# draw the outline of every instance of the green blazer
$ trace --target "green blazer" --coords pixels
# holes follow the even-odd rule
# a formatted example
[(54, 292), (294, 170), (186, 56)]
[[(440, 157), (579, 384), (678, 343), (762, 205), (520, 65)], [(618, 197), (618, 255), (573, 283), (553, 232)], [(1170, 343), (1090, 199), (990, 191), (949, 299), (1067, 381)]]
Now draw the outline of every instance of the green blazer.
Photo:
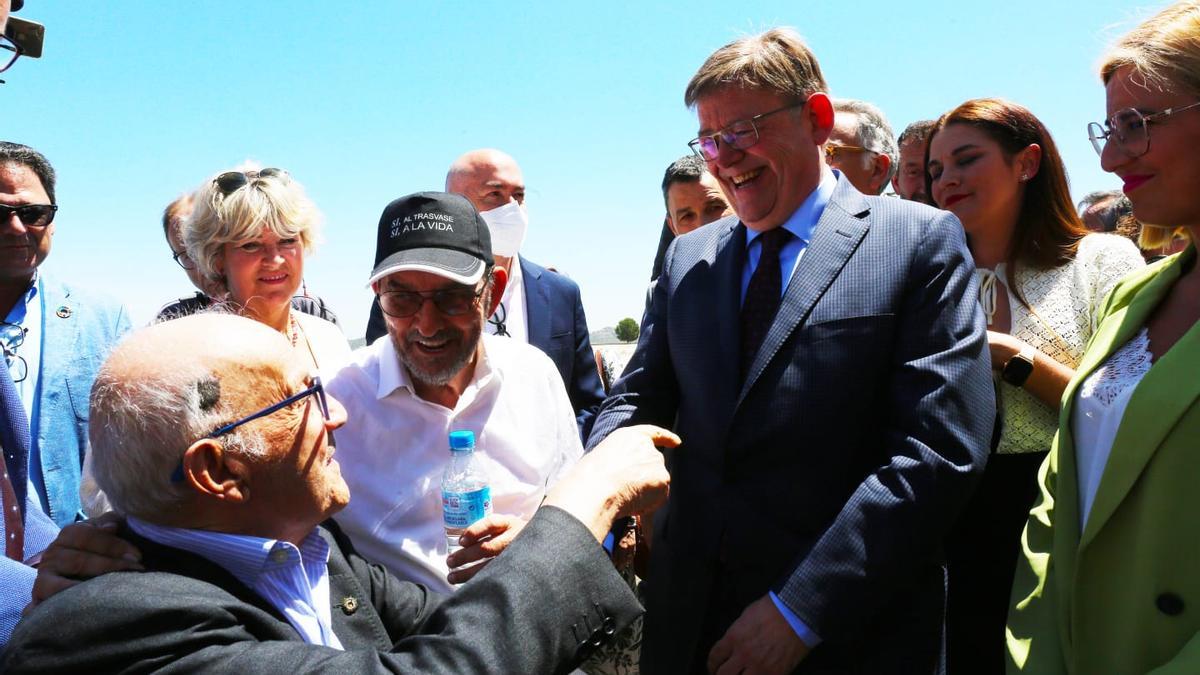
[(1007, 630), (1009, 671), (1033, 673), (1200, 673), (1200, 322), (1194, 326), (1150, 369), (1131, 397), (1097, 490), (1086, 528), (1081, 533), (1076, 460), (1071, 427), (1074, 396), (1081, 382), (1144, 326), (1149, 316), (1197, 253), (1194, 244), (1184, 252), (1125, 277), (1113, 290), (1100, 314), (1100, 322), (1064, 395), (1056, 439), (1039, 473), (1041, 497), (1032, 510), (1023, 537)]

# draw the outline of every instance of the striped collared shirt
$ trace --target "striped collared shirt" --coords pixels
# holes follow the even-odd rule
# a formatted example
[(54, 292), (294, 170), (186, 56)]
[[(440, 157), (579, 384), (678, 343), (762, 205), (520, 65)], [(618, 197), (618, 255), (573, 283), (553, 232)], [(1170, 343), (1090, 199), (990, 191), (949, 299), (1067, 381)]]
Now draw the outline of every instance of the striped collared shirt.
[(328, 545), (315, 529), (302, 542), (299, 548), (289, 542), (255, 537), (156, 525), (129, 516), (128, 524), (134, 532), (154, 542), (196, 554), (225, 569), (243, 584), (257, 593), (286, 617), (307, 643), (342, 649), (340, 641), (332, 631), (329, 579), (327, 567), (330, 551)]

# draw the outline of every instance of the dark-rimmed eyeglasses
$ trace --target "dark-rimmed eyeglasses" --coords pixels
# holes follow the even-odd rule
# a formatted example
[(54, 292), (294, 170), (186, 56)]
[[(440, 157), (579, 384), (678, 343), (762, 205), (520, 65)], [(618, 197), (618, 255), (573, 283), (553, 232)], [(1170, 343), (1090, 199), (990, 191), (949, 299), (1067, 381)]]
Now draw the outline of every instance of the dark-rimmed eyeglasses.
[(12, 378), (13, 383), (20, 383), (26, 379), (28, 372), (28, 365), (24, 358), (17, 354), (17, 350), (23, 343), (28, 332), (28, 328), (0, 320), (0, 345)]
[(213, 183), (223, 195), (228, 196), (239, 189), (247, 185), (256, 178), (285, 177), (289, 175), (286, 170), (275, 168), (266, 168), (256, 171), (233, 171), (222, 173), (214, 179)]
[(53, 204), (29, 204), (18, 206), (12, 206), (0, 204), (0, 223), (5, 223), (15, 214), (22, 224), (28, 228), (40, 228), (48, 226), (53, 220), (58, 206)]
[[(313, 376), (311, 386), (277, 403), (273, 404), (240, 419), (218, 427), (203, 438), (215, 439), (228, 434), (245, 424), (270, 415), (310, 396), (315, 396), (325, 422), (330, 422), (330, 414), (326, 394), (319, 376)], [(171, 482), (182, 482), (184, 478), (182, 460), (171, 475)], [(330, 443), (332, 443), (332, 432), (330, 432)]]
[(384, 291), (378, 295), (380, 307), (385, 314), (398, 318), (406, 318), (417, 314), (426, 301), (432, 301), (437, 310), (447, 316), (458, 316), (470, 312), (486, 287), (486, 283), (477, 290), (469, 288), (455, 288), (432, 291)]
[(195, 264), (190, 257), (185, 249), (180, 251), (172, 251), (172, 258), (182, 269), (190, 271), (195, 269)]
[(5, 35), (0, 32), (0, 72), (4, 72), (13, 65), (23, 52), (19, 45), (18, 45)]
[(1150, 125), (1177, 113), (1200, 106), (1200, 101), (1185, 106), (1168, 108), (1158, 113), (1144, 114), (1134, 108), (1127, 108), (1118, 111), (1103, 123), (1093, 122), (1088, 125), (1089, 139), (1098, 155), (1102, 155), (1105, 145), (1110, 139), (1115, 139), (1123, 153), (1132, 159), (1145, 154), (1150, 148)]
[(736, 149), (743, 150), (750, 148), (760, 140), (760, 134), (757, 124), (767, 117), (777, 113), (802, 107), (807, 103), (807, 97), (804, 101), (789, 105), (760, 114), (747, 119), (736, 121), (714, 133), (697, 137), (688, 143), (689, 148), (698, 156), (707, 161), (715, 161), (719, 154), (721, 143)]
[(827, 143), (824, 147), (825, 158), (829, 161), (835, 160), (841, 153), (863, 153), (867, 152), (877, 154), (881, 154), (874, 150), (860, 146), (839, 144), (837, 143)]

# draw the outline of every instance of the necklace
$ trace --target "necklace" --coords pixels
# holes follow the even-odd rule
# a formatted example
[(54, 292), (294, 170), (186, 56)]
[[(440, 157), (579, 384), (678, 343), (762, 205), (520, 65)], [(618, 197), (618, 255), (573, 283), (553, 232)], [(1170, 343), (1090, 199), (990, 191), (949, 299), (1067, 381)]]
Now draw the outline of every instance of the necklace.
[(289, 310), (289, 336), (291, 344), (293, 348), (297, 347), (299, 340), (299, 328), (296, 320), (293, 314)]

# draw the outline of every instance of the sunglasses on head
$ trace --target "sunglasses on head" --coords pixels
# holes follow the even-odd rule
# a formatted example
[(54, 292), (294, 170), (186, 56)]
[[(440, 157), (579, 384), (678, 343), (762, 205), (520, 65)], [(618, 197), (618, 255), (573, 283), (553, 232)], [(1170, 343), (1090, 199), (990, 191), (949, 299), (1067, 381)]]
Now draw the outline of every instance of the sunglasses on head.
[(0, 204), (0, 223), (6, 222), (14, 213), (25, 227), (33, 227), (38, 228), (47, 226), (51, 223), (58, 207), (52, 204), (31, 204), (19, 206), (12, 206)]
[(243, 172), (237, 171), (225, 172), (216, 177), (213, 182), (223, 195), (227, 196), (247, 185), (256, 178), (287, 177), (289, 173), (285, 170), (276, 168), (265, 168), (260, 170)]

